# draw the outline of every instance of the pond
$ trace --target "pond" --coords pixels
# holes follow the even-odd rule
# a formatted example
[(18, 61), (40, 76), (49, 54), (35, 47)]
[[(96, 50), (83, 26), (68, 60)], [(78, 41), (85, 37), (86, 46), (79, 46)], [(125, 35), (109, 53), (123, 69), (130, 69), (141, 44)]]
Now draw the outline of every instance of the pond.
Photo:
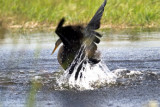
[[(52, 56), (51, 53), (54, 47), (55, 42), (58, 38), (54, 32), (38, 32), (30, 33), (26, 32), (14, 33), (10, 32), (0, 33), (0, 107), (21, 107), (25, 106), (50, 107), (94, 107), (133, 107), (138, 106), (140, 107), (146, 105), (150, 101), (155, 101), (156, 105), (160, 100), (160, 29), (125, 29), (116, 31), (111, 29), (106, 29), (99, 31), (103, 36), (101, 40), (100, 44), (98, 44), (98, 48), (101, 52), (102, 59), (111, 71), (112, 72), (116, 72), (118, 76), (117, 80), (115, 84), (111, 84), (91, 90), (78, 91), (78, 90), (67, 88), (61, 88), (57, 86), (56, 79), (63, 71), (57, 60), (57, 50)], [(34, 83), (35, 80), (38, 80), (38, 83)]]

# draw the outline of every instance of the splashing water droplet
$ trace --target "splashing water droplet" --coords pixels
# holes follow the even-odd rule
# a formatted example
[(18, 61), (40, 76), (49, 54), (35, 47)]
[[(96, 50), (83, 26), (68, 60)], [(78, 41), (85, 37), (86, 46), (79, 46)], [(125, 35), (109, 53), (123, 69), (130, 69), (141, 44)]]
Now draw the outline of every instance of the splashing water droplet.
[(85, 48), (81, 48), (79, 52), (76, 56), (69, 68), (65, 71), (64, 72), (62, 76), (57, 81), (60, 87), (66, 86), (72, 88), (81, 89), (79, 90), (88, 89), (93, 89), (97, 87), (102, 86), (105, 84), (115, 83), (116, 81), (116, 75), (109, 70), (107, 66), (103, 63), (103, 61), (98, 62), (97, 64), (94, 64), (88, 61), (90, 60), (85, 56), (83, 56), (83, 52)]

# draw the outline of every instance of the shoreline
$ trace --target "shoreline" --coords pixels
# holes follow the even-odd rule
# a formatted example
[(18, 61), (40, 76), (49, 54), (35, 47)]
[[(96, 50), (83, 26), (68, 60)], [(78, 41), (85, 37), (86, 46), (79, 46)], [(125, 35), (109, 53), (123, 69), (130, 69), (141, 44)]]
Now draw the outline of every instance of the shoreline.
[[(44, 31), (54, 31), (56, 29), (56, 25), (55, 25), (52, 23), (48, 23), (42, 22), (44, 23), (40, 23), (33, 21), (28, 21), (24, 23), (20, 23), (14, 24), (13, 23), (7, 24), (6, 22), (2, 23), (4, 22), (0, 22), (3, 24), (0, 25), (0, 29), (3, 28), (4, 28), (10, 31), (39, 31), (37, 30)], [(123, 24), (116, 25), (112, 24), (101, 24), (101, 27), (98, 29), (111, 29), (116, 30), (129, 29), (133, 29), (140, 28), (138, 29), (152, 28), (150, 29), (155, 28), (160, 28), (160, 26), (157, 26), (153, 24), (149, 25), (142, 26), (138, 25), (140, 26), (130, 26)], [(65, 25), (73, 25), (71, 24), (69, 24), (68, 23)], [(87, 24), (81, 24), (85, 26)], [(73, 24), (74, 25), (75, 25), (77, 24)]]
[[(5, 30), (13, 32), (24, 32), (22, 31), (29, 32), (33, 32), (37, 31), (50, 32), (55, 30), (58, 23), (59, 22), (49, 22), (45, 21), (41, 22), (35, 21), (23, 20), (19, 20), (18, 22), (18, 19), (14, 17), (7, 17), (4, 19), (5, 18), (0, 18), (0, 31)], [(136, 25), (130, 26), (126, 24), (111, 24), (106, 22), (106, 24), (102, 22), (104, 22), (102, 19), (101, 24), (101, 25), (99, 29), (101, 30), (106, 29), (111, 29), (115, 31), (119, 31), (127, 29), (144, 29), (146, 28), (153, 29), (151, 28), (155, 29), (153, 28), (159, 29), (160, 27), (157, 23), (157, 25), (153, 23), (151, 24), (147, 24), (143, 26), (141, 25), (134, 26)], [(65, 25), (76, 25), (76, 23), (83, 26), (84, 26), (88, 25), (84, 23), (79, 24), (76, 20), (73, 24), (72, 22), (70, 23), (66, 22)]]

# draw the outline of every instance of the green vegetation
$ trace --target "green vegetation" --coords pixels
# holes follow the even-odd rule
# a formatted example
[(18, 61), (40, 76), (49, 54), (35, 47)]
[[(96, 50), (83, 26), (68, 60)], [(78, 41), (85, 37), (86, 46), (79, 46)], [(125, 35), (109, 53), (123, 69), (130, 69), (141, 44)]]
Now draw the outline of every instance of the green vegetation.
[(39, 82), (38, 84), (38, 81), (32, 81), (32, 84), (31, 89), (29, 93), (26, 105), (26, 107), (35, 107), (36, 102), (36, 98), (37, 92), (41, 87), (42, 86)]
[[(66, 18), (67, 23), (72, 24), (78, 23), (80, 24), (84, 24), (88, 22), (92, 17), (96, 11), (103, 1), (104, 0), (0, 0), (0, 19), (3, 20), (14, 20), (14, 24), (22, 24), (27, 22), (30, 21), (41, 23), (46, 23), (49, 25), (55, 26), (62, 17)], [(106, 5), (104, 14), (102, 20), (102, 24), (105, 28), (106, 26), (110, 27), (131, 27), (135, 26), (140, 27), (138, 26), (151, 27), (159, 27), (160, 25), (160, 0), (108, 0), (108, 4)]]

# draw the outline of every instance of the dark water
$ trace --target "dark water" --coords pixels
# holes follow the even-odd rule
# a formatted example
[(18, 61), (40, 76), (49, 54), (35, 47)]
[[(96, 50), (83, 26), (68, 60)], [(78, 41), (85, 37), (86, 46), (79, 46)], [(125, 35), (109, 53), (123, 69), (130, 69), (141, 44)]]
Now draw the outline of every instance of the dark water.
[[(0, 41), (0, 107), (21, 107), (25, 106), (50, 107), (113, 107), (141, 107), (147, 104), (152, 101), (156, 104), (160, 103), (160, 30), (158, 29), (131, 30), (127, 30), (119, 31), (105, 30), (102, 32), (104, 36), (101, 40), (101, 42), (98, 47), (101, 52), (103, 60), (111, 71), (119, 69), (127, 69), (120, 73), (118, 78), (116, 84), (107, 85), (103, 87), (93, 90), (80, 91), (66, 88), (65, 90), (62, 90), (57, 87), (56, 78), (62, 70), (60, 66), (57, 61), (57, 52), (51, 56), (51, 53), (54, 47), (54, 44), (57, 38), (52, 32), (50, 33), (39, 32), (33, 33), (7, 33), (3, 35)], [(131, 71), (136, 71), (139, 73), (134, 73), (131, 76), (126, 73), (132, 73)], [(35, 80), (38, 80), (38, 83), (33, 84)]]

